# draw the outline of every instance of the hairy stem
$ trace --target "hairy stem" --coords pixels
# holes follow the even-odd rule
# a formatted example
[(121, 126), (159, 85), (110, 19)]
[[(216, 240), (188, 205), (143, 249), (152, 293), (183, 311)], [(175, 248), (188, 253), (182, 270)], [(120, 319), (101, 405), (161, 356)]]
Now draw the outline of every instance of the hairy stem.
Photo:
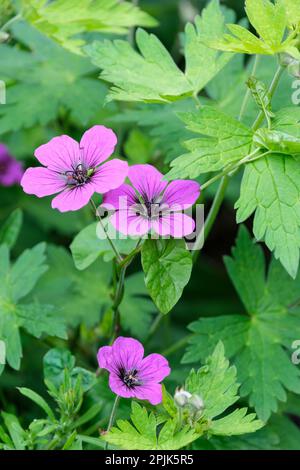
[(119, 307), (122, 301), (124, 293), (124, 287), (126, 271), (128, 265), (124, 265), (123, 268), (122, 266), (118, 275), (118, 280), (115, 294), (114, 299), (113, 309), (114, 315), (112, 332), (110, 342), (109, 344), (111, 345), (117, 337), (119, 333), (121, 325), (120, 324), (120, 316)]
[(94, 202), (92, 198), (91, 198), (90, 202), (94, 212), (99, 221), (100, 224), (104, 232), (111, 247), (114, 252), (119, 263), (121, 263), (123, 260), (115, 245), (109, 236), (105, 227), (103, 223), (102, 219)]
[(20, 12), (19, 14), (18, 14), (9, 20), (1, 27), (0, 31), (5, 31), (15, 22), (22, 18), (22, 16)]
[[(114, 402), (110, 417), (108, 426), (106, 432), (108, 433), (112, 427), (114, 423), (118, 406), (119, 404), (120, 398), (121, 397), (117, 395)], [(105, 445), (105, 449), (106, 451), (108, 447), (108, 443), (106, 443)]]
[[(281, 77), (284, 71), (284, 66), (283, 68), (280, 64), (277, 69), (274, 76), (268, 91), (269, 94), (271, 99), (273, 97), (280, 80)], [(263, 122), (265, 118), (265, 114), (263, 110), (258, 114), (258, 115), (252, 127), (253, 131), (256, 131), (260, 126)]]
[[(251, 93), (250, 88), (247, 88), (247, 90), (243, 100), (239, 115), (238, 120), (241, 121), (245, 113), (247, 107), (248, 101), (250, 97)], [(259, 62), (260, 57), (258, 56), (260, 55), (256, 55), (255, 58), (253, 67), (251, 72), (251, 76), (255, 76)]]

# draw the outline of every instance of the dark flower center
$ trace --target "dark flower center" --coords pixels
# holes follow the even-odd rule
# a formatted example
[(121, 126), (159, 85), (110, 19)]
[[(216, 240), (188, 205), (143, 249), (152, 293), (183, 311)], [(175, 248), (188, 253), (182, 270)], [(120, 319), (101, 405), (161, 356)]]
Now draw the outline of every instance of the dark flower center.
[(136, 211), (136, 215), (141, 216), (147, 219), (157, 219), (162, 216), (165, 210), (166, 209), (162, 203), (162, 197), (160, 196), (156, 197), (151, 200), (149, 200), (144, 196), (143, 195), (141, 199), (137, 198), (135, 207)]
[(76, 186), (80, 186), (90, 181), (91, 177), (94, 173), (94, 169), (92, 168), (87, 168), (81, 163), (80, 162), (75, 169), (65, 172), (66, 180), (67, 185)]
[(128, 371), (123, 368), (120, 368), (119, 372), (119, 376), (120, 378), (127, 387), (127, 388), (131, 389), (142, 384), (138, 377), (138, 370), (134, 369)]

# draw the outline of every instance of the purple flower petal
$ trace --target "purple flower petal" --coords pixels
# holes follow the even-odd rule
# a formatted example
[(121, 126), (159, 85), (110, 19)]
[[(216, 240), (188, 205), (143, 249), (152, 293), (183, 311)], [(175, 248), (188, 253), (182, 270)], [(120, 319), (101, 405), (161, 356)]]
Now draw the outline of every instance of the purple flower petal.
[(145, 163), (140, 165), (134, 165), (129, 168), (129, 172), (128, 176), (132, 184), (142, 197), (150, 201), (153, 200), (160, 195), (167, 185), (167, 182), (163, 181), (163, 175), (154, 167)]
[(154, 405), (159, 404), (162, 400), (162, 386), (158, 383), (163, 380), (170, 372), (168, 361), (162, 356), (158, 354), (151, 354), (143, 359), (144, 349), (140, 342), (132, 338), (119, 337), (115, 341), (112, 346), (106, 346), (99, 349), (98, 354), (98, 362), (100, 367), (106, 369), (110, 372), (109, 385), (112, 391), (119, 396), (127, 398), (138, 398), (143, 400), (147, 400)]
[(94, 187), (95, 191), (102, 194), (106, 193), (111, 190), (118, 188), (123, 183), (127, 176), (128, 172), (128, 163), (118, 159), (114, 159), (107, 162), (100, 166), (93, 175), (91, 179)]
[(108, 192), (104, 195), (103, 200), (102, 206), (109, 210), (127, 210), (127, 208), (136, 203), (136, 194), (134, 190), (131, 186), (127, 184), (123, 184), (118, 188)]
[(26, 170), (21, 181), (21, 185), (24, 191), (28, 194), (33, 194), (39, 197), (49, 196), (50, 195), (55, 194), (63, 190), (65, 186), (65, 183), (62, 177), (55, 172), (47, 168), (41, 167), (37, 167), (35, 168), (30, 168)]
[(109, 385), (112, 391), (116, 394), (124, 398), (131, 398), (135, 397), (135, 390), (133, 389), (128, 388), (116, 374), (112, 373), (111, 373), (109, 377)]
[(134, 368), (139, 368), (141, 362), (143, 358), (144, 352), (144, 348), (140, 342), (132, 338), (118, 337), (115, 341), (112, 347), (113, 353), (115, 360), (123, 366), (127, 370), (136, 369)]
[(177, 180), (171, 182), (167, 187), (164, 193), (163, 202), (169, 206), (171, 210), (178, 210), (176, 211), (184, 210), (192, 206), (196, 202), (199, 197), (200, 193), (200, 186), (197, 182), (189, 180)]
[(182, 238), (194, 232), (195, 227), (195, 223), (193, 219), (187, 215), (183, 213), (178, 212), (164, 215), (161, 219), (152, 221), (152, 226), (156, 233), (162, 236), (171, 236), (175, 238)]
[(147, 400), (153, 405), (157, 405), (162, 402), (162, 385), (157, 383), (149, 383), (134, 389), (136, 399)]
[(168, 361), (162, 355), (154, 353), (147, 356), (142, 360), (139, 371), (139, 375), (142, 381), (146, 383), (151, 382), (160, 382), (166, 377), (170, 374), (171, 370)]
[(80, 153), (79, 144), (75, 140), (70, 137), (66, 135), (61, 136), (52, 138), (47, 144), (42, 145), (35, 150), (35, 155), (39, 162), (50, 169), (61, 173), (67, 171), (69, 171), (76, 168), (80, 161), (81, 156)]
[(124, 210), (124, 211), (120, 210), (115, 212), (110, 218), (110, 222), (116, 230), (125, 235), (128, 235), (134, 237), (142, 236), (149, 232), (151, 228), (151, 223), (149, 220), (142, 217), (138, 215), (131, 215), (129, 211)]
[(0, 144), (0, 184), (4, 186), (11, 186), (15, 184), (19, 184), (23, 175), (24, 171), (21, 163), (14, 159), (10, 154), (8, 148), (4, 144)]
[(101, 348), (100, 348), (98, 352), (97, 356), (99, 367), (107, 370), (111, 372), (112, 372), (116, 371), (115, 366), (115, 364), (113, 356), (112, 347), (110, 346), (105, 346)]
[(74, 211), (78, 210), (87, 205), (94, 192), (94, 188), (92, 184), (88, 183), (87, 184), (80, 186), (72, 188), (68, 188), (63, 191), (54, 198), (52, 202), (52, 208), (57, 209), (61, 212)]
[(115, 134), (112, 130), (101, 125), (96, 125), (84, 133), (84, 134), (80, 142), (80, 147), (83, 151), (84, 158), (86, 165), (93, 168), (99, 165), (104, 161), (108, 159), (112, 154), (117, 143), (117, 138)]

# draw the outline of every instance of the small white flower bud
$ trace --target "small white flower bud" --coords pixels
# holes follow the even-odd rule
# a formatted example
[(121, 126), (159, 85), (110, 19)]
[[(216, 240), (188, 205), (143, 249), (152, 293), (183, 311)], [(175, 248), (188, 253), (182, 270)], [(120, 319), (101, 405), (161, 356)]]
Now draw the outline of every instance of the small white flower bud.
[(182, 388), (177, 388), (174, 397), (175, 403), (180, 407), (184, 407), (189, 401), (189, 400), (192, 396), (190, 393)]
[(194, 394), (189, 399), (188, 403), (192, 406), (198, 411), (202, 411), (204, 408), (204, 402), (202, 398), (198, 395)]
[(0, 43), (5, 42), (9, 39), (9, 34), (7, 32), (1, 31), (0, 34)]

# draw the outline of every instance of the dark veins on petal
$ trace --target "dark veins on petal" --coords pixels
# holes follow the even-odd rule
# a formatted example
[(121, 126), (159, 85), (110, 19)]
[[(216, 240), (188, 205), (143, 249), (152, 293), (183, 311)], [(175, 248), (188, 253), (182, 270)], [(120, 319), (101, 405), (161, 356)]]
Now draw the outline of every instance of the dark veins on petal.
[(163, 196), (159, 195), (149, 200), (146, 194), (141, 194), (142, 202), (137, 196), (136, 201), (136, 214), (148, 219), (156, 219), (162, 216), (164, 211), (164, 208), (161, 203), (162, 203), (162, 197)]

